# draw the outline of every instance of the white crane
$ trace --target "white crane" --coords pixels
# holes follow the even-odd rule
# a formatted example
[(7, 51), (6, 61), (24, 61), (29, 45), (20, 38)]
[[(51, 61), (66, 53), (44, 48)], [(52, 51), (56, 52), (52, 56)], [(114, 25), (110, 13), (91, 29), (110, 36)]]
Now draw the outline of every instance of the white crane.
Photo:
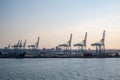
[[(85, 34), (85, 37), (83, 41), (79, 43), (74, 44), (75, 47), (78, 47), (78, 54), (80, 49), (81, 53), (84, 53), (85, 52), (87, 48), (86, 44), (87, 38), (87, 31)], [(81, 50), (80, 48), (81, 46)]]
[(59, 44), (59, 47), (63, 47), (63, 50), (68, 52), (65, 53), (71, 53), (71, 47), (72, 37), (72, 33), (70, 36), (70, 39), (67, 43), (63, 44)]
[(96, 46), (96, 53), (99, 53), (97, 52), (101, 53), (101, 52), (105, 53), (105, 42), (104, 44), (105, 40), (105, 31), (104, 29), (102, 38), (99, 42), (91, 44), (92, 46)]

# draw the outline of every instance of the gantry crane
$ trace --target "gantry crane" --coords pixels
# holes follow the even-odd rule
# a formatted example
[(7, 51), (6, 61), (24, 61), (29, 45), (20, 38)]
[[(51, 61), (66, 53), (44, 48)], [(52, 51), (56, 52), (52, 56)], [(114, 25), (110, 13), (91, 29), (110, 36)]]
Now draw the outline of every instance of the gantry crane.
[(18, 43), (12, 46), (11, 47), (9, 43), (8, 47), (10, 47), (8, 48), (13, 47), (14, 49), (18, 49), (25, 48), (26, 44), (26, 39), (23, 45), (22, 42), (22, 40), (18, 40)]
[(82, 52), (80, 53), (84, 53), (85, 52), (87, 48), (86, 44), (87, 38), (87, 31), (85, 34), (85, 37), (83, 41), (79, 43), (74, 44), (75, 47), (78, 47), (77, 53)]
[(39, 47), (39, 41), (40, 37), (38, 37), (38, 39), (36, 43), (32, 45), (28, 45), (29, 48), (36, 49)]
[(23, 45), (23, 48), (27, 47), (26, 46), (26, 39)]
[(99, 42), (91, 44), (91, 46), (96, 46), (96, 53), (105, 53), (105, 42), (104, 44), (105, 40), (105, 31), (104, 29), (102, 38)]
[(64, 54), (65, 53), (71, 53), (71, 47), (72, 37), (72, 33), (70, 36), (70, 39), (67, 43), (63, 44), (59, 44), (59, 47), (63, 47)]
[(22, 40), (18, 40), (18, 43), (10, 47), (13, 47), (15, 49), (21, 48), (21, 46)]

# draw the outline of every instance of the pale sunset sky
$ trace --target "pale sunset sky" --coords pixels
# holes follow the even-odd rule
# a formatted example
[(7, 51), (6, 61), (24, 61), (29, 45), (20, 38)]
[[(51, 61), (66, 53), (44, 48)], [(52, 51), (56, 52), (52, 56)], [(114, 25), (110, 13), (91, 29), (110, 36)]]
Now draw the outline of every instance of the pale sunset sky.
[(109, 49), (113, 48), (116, 49), (120, 49), (120, 0), (0, 0), (0, 48), (7, 47), (10, 42), (12, 46), (13, 45), (16, 44), (18, 40), (27, 40), (27, 45), (35, 43), (39, 35), (40, 37), (40, 42), (39, 47), (41, 48), (45, 47), (46, 48), (51, 48), (56, 46), (60, 44), (61, 43), (66, 43), (69, 39), (70, 34), (72, 33), (73, 35), (72, 44), (74, 44), (80, 42), (84, 39), (84, 36), (85, 32), (88, 32), (87, 44), (88, 48), (95, 48), (91, 46), (92, 43), (97, 42), (101, 39), (103, 31), (104, 29), (106, 32), (106, 36), (105, 40), (106, 48)]

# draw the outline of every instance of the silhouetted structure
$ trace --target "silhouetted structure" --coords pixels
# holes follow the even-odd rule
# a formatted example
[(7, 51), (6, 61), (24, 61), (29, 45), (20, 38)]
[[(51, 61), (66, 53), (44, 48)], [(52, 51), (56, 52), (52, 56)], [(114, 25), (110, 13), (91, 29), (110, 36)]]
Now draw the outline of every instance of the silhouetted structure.
[(12, 46), (11, 47), (9, 43), (8, 48), (13, 47), (15, 49), (25, 48), (26, 44), (26, 39), (25, 41), (22, 45), (22, 40), (18, 40), (18, 43)]
[(70, 39), (67, 43), (63, 44), (59, 44), (59, 47), (63, 47), (64, 53), (71, 53), (71, 47), (72, 37), (72, 33), (70, 36)]
[(37, 49), (39, 46), (39, 41), (40, 37), (38, 37), (38, 39), (36, 43), (32, 45), (28, 45), (29, 48), (33, 49)]
[(96, 53), (105, 53), (105, 42), (104, 44), (105, 40), (105, 31), (103, 31), (103, 36), (101, 40), (99, 42), (91, 44), (91, 46), (96, 46)]
[(87, 38), (87, 31), (85, 34), (85, 37), (83, 41), (79, 43), (74, 44), (74, 46), (78, 47), (78, 54), (80, 50), (82, 54), (83, 53), (85, 52), (87, 48), (86, 44)]

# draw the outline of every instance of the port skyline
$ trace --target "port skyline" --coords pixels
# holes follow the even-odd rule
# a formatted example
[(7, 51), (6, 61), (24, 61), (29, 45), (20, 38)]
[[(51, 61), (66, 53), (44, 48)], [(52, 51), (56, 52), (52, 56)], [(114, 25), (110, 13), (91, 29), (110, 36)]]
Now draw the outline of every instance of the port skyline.
[(86, 32), (88, 32), (88, 40), (87, 42), (88, 48), (94, 49), (95, 48), (91, 47), (91, 43), (99, 41), (101, 38), (101, 32), (106, 29), (106, 37), (105, 41), (107, 50), (108, 49), (119, 49), (120, 47), (120, 40), (119, 36), (120, 30), (120, 22), (119, 24), (120, 18), (120, 14), (119, 7), (120, 9), (119, 1), (115, 0), (116, 1), (103, 1), (105, 0), (99, 1), (94, 1), (96, 0), (88, 1), (90, 0), (84, 1), (77, 1), (79, 0), (73, 1), (63, 1), (65, 0), (59, 1), (37, 1), (39, 0), (33, 1), (27, 1), (29, 0), (23, 1), (24, 0), (18, 1), (7, 1), (1, 0), (0, 3), (0, 11), (1, 9), (0, 20), (0, 48), (7, 47), (10, 42), (13, 46), (19, 40), (27, 40), (27, 44), (31, 44), (34, 43), (38, 36), (40, 36), (40, 48), (51, 48), (56, 46), (60, 44), (61, 43), (65, 43), (69, 39), (69, 35), (72, 33), (73, 34), (73, 38), (72, 43), (73, 44), (77, 42), (81, 42), (83, 40), (85, 31)]

